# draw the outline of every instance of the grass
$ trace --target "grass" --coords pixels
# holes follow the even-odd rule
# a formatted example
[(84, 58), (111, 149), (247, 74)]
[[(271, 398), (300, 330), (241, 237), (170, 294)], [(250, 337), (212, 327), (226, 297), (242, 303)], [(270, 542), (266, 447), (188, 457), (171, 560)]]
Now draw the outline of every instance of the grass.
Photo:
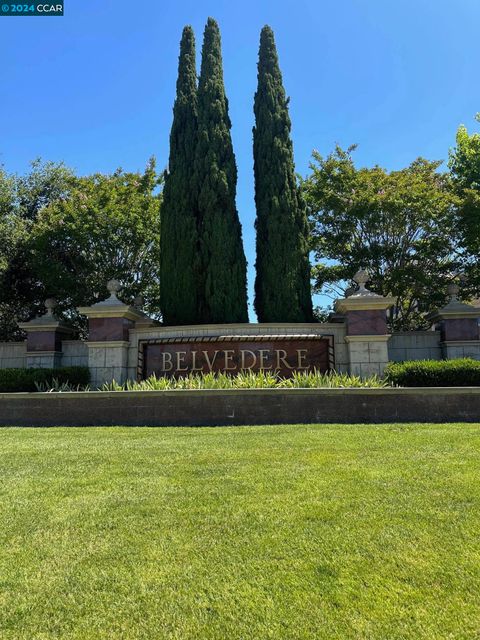
[(151, 429), (112, 428), (0, 429), (0, 636), (1, 640), (235, 639), (354, 639), (405, 640), (474, 639), (480, 636), (480, 425), (469, 424), (353, 425)]

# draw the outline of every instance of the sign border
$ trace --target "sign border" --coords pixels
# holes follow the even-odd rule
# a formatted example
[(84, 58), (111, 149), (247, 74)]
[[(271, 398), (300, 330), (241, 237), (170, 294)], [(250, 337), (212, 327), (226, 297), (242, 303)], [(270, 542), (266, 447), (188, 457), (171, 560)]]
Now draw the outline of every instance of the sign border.
[(327, 340), (328, 344), (328, 370), (333, 370), (335, 362), (334, 357), (334, 338), (333, 334), (285, 334), (277, 335), (260, 334), (256, 335), (231, 335), (209, 336), (181, 336), (166, 338), (155, 338), (139, 340), (138, 345), (137, 376), (137, 381), (141, 381), (145, 379), (145, 369), (144, 354), (145, 346), (152, 344), (177, 344), (201, 342), (236, 342), (247, 341), (251, 342), (297, 340)]

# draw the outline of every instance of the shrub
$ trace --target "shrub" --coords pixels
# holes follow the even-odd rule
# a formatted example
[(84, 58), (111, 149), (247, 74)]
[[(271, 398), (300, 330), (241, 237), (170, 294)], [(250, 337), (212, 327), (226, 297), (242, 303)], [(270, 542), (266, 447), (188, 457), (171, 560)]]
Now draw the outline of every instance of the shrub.
[(352, 374), (332, 372), (333, 373), (323, 373), (315, 370), (306, 372), (293, 372), (292, 378), (287, 378), (282, 380), (279, 386), (286, 388), (381, 388), (389, 386), (387, 382), (374, 375), (367, 378)]
[(480, 386), (480, 361), (464, 358), (465, 359), (408, 361), (396, 363), (390, 363), (385, 370), (385, 379), (391, 384), (396, 386), (417, 387)]
[(301, 373), (295, 372), (291, 378), (282, 378), (274, 371), (261, 371), (257, 372), (243, 371), (233, 376), (221, 373), (191, 374), (185, 377), (173, 378), (162, 377), (158, 378), (154, 375), (143, 381), (128, 381), (122, 385), (114, 381), (103, 385), (101, 391), (121, 391), (125, 390), (134, 391), (192, 389), (238, 389), (271, 388), (319, 388), (384, 387), (389, 386), (387, 382), (375, 376), (367, 378), (335, 372), (323, 373), (316, 371)]
[(33, 392), (37, 391), (37, 384), (43, 388), (50, 387), (54, 387), (53, 380), (55, 379), (56, 385), (68, 384), (74, 387), (78, 388), (87, 386), (90, 380), (90, 373), (88, 367), (66, 367), (54, 369), (8, 369), (0, 370), (0, 392), (6, 393), (13, 392)]
[(52, 380), (41, 382), (35, 382), (36, 391), (41, 392), (50, 392), (48, 393), (56, 392), (63, 393), (67, 392), (90, 391), (90, 386), (81, 384), (74, 385), (69, 382), (62, 382), (57, 378), (54, 377)]

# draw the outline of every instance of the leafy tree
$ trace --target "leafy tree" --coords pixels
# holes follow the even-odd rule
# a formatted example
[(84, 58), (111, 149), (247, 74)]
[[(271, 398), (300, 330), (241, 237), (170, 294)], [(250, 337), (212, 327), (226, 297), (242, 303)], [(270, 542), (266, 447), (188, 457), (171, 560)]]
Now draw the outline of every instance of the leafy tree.
[[(480, 133), (469, 134), (466, 127), (462, 125), (458, 129), (456, 137), (456, 147), (450, 151), (449, 165), (451, 172), (454, 191), (460, 200), (458, 209), (457, 230), (459, 234), (462, 263), (462, 270), (464, 275), (463, 286), (464, 295), (476, 296), (480, 295), (480, 265), (479, 261), (480, 249)], [(480, 113), (475, 117), (480, 123)]]
[(451, 192), (449, 177), (437, 171), (441, 163), (418, 159), (405, 169), (389, 172), (379, 167), (356, 169), (352, 157), (353, 147), (345, 151), (338, 147), (326, 158), (315, 152), (312, 174), (304, 183), (304, 192), (310, 209), (312, 229), (312, 241), (318, 262), (314, 271), (316, 291), (338, 291), (339, 285), (350, 284), (352, 276), (360, 266), (368, 268), (371, 275), (370, 289), (382, 295), (392, 294), (396, 299), (396, 304), (391, 313), (390, 322), (394, 329), (411, 329), (428, 327), (424, 313), (444, 303), (447, 283), (458, 270), (458, 260), (456, 256), (455, 211), (458, 200)]
[(283, 85), (273, 33), (270, 27), (266, 26), (261, 31), (258, 70), (258, 84), (254, 105), (256, 123), (253, 131), (254, 149), (255, 199), (257, 209), (256, 228), (256, 260), (255, 309), (260, 322), (303, 322), (312, 320), (312, 306), (310, 286), (310, 266), (308, 252), (308, 227), (305, 207), (298, 189), (294, 168), (293, 147), (290, 135), (291, 123), (288, 111), (288, 102)]
[(51, 203), (68, 197), (71, 188), (75, 181), (74, 172), (62, 162), (43, 161), (39, 158), (31, 162), (31, 170), (24, 176), (16, 176), (16, 197), (18, 212), (23, 219), (34, 222), (39, 212)]
[(32, 256), (29, 244), (30, 234), (41, 210), (55, 200), (67, 197), (74, 180), (74, 174), (62, 163), (44, 162), (38, 159), (31, 164), (31, 169), (25, 176), (9, 175), (4, 171), (0, 172), (0, 232), (3, 242), (0, 251), (0, 340), (18, 339), (22, 335), (17, 326), (17, 320), (29, 320), (44, 309), (45, 289), (39, 280), (32, 263)]
[(112, 278), (119, 278), (124, 286), (122, 297), (125, 301), (132, 301), (136, 295), (143, 294), (147, 310), (158, 310), (159, 296), (160, 195), (157, 188), (159, 183), (153, 158), (143, 174), (122, 172), (119, 168), (113, 175), (96, 174), (89, 177), (78, 178), (68, 198), (54, 202), (40, 211), (30, 241), (32, 260), (38, 278), (47, 293), (55, 296), (64, 315), (81, 327), (75, 308), (107, 297), (106, 282)]
[(0, 236), (1, 240), (0, 247), (0, 279), (6, 271), (15, 252), (19, 240), (22, 236), (23, 225), (21, 219), (15, 206), (15, 181), (13, 176), (7, 174), (4, 169), (0, 166)]
[[(456, 142), (456, 147), (450, 151), (449, 165), (455, 182), (455, 186), (480, 192), (480, 133), (474, 133), (469, 135), (466, 126), (462, 125), (457, 129)], [(477, 122), (480, 122), (480, 113), (476, 117)]]
[(198, 321), (199, 287), (199, 248), (197, 226), (197, 195), (192, 177), (194, 164), (197, 132), (197, 85), (195, 61), (195, 42), (192, 27), (185, 27), (181, 38), (176, 100), (174, 106), (174, 117), (170, 137), (170, 149), (169, 168), (165, 175), (162, 209), (160, 266), (162, 287), (161, 292), (161, 304), (163, 319), (166, 324), (190, 324)]
[(236, 193), (237, 171), (230, 132), (231, 124), (228, 112), (228, 102), (224, 90), (220, 34), (217, 23), (209, 17), (204, 34), (201, 69), (198, 91), (198, 138), (195, 163), (195, 184), (198, 190), (198, 206), (202, 287), (202, 297), (199, 301), (199, 322), (248, 322), (246, 283), (246, 261), (243, 249), (241, 227), (235, 202)]

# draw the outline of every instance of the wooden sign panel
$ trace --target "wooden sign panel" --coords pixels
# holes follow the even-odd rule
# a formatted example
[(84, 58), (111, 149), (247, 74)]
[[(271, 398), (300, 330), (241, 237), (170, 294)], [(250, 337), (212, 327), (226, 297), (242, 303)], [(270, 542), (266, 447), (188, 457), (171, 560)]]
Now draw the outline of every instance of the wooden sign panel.
[(234, 374), (238, 372), (248, 370), (256, 372), (261, 370), (278, 372), (282, 377), (290, 377), (294, 371), (311, 371), (315, 369), (323, 372), (333, 368), (333, 338), (329, 336), (296, 336), (274, 337), (245, 337), (240, 339), (235, 337), (178, 339), (150, 340), (140, 342), (139, 365), (139, 378), (146, 378), (155, 373), (156, 377), (167, 376), (183, 376), (193, 373), (221, 372)]

